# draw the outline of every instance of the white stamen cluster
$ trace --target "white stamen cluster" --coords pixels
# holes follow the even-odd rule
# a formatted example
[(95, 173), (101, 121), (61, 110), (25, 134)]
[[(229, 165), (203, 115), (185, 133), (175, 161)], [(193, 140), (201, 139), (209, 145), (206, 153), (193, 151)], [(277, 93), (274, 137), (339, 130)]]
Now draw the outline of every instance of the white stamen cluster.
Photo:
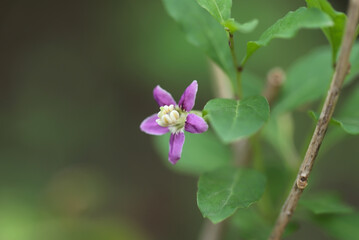
[(157, 124), (163, 127), (167, 127), (172, 126), (178, 124), (178, 120), (180, 119), (180, 113), (176, 110), (174, 105), (170, 104), (172, 105), (167, 106), (167, 105), (160, 107), (160, 111), (157, 116), (160, 118), (156, 120)]

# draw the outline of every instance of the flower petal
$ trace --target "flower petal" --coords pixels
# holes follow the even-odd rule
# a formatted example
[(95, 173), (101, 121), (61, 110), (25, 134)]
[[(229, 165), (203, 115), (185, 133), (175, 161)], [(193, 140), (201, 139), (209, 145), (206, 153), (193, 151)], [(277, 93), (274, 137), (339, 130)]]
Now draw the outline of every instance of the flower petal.
[(158, 125), (156, 121), (158, 118), (157, 114), (154, 114), (149, 117), (148, 117), (144, 120), (142, 122), (140, 126), (141, 131), (142, 131), (148, 134), (155, 135), (162, 135), (168, 132), (170, 130), (166, 127), (162, 127)]
[(180, 133), (171, 134), (170, 140), (169, 143), (169, 160), (172, 164), (176, 164), (177, 162), (181, 157), (182, 150), (185, 139), (185, 136), (183, 132), (178, 132)]
[(198, 88), (198, 84), (196, 80), (194, 80), (186, 89), (181, 97), (180, 102), (179, 100), (179, 105), (182, 109), (187, 111), (191, 111), (195, 103), (196, 95)]
[(160, 106), (169, 105), (174, 104), (172, 105), (176, 105), (176, 101), (173, 98), (170, 93), (163, 89), (162, 89), (159, 85), (154, 88), (153, 93), (154, 98), (159, 105)]
[(189, 114), (186, 119), (185, 128), (185, 129), (187, 132), (196, 133), (200, 133), (204, 132), (208, 130), (208, 125), (205, 120), (201, 117), (200, 117), (195, 114)]

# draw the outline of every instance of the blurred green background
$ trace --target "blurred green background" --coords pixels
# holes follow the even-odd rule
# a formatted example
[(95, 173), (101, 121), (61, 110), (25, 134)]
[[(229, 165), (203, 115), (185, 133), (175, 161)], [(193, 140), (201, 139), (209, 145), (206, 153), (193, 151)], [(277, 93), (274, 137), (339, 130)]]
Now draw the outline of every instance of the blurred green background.
[[(177, 100), (186, 86), (194, 79), (198, 79), (199, 87), (196, 108), (200, 109), (213, 95), (208, 60), (199, 50), (189, 44), (176, 24), (166, 13), (160, 0), (82, 1), (27, 1), (7, 0), (0, 3), (0, 211), (0, 240), (60, 240), (138, 239), (167, 240), (196, 239), (203, 220), (196, 204), (196, 177), (178, 174), (165, 167), (151, 144), (153, 138), (139, 131), (139, 124), (147, 116), (157, 111), (157, 106), (152, 96), (152, 88), (158, 84), (171, 92)], [(357, 206), (359, 202), (357, 173), (359, 162), (358, 138), (351, 137), (332, 148), (315, 166), (313, 190), (322, 188), (339, 191), (347, 202)], [(297, 58), (317, 46), (327, 43), (321, 31), (300, 31), (295, 40), (277, 40), (256, 53), (248, 64), (248, 69), (265, 79), (266, 74), (272, 67), (280, 66), (285, 69)], [(236, 47), (238, 54), (243, 54), (246, 40), (256, 40), (261, 32), (289, 11), (305, 5), (305, 0), (250, 0), (234, 0), (232, 16), (242, 22), (256, 18), (260, 20), (257, 30), (237, 40)], [(303, 139), (302, 131), (312, 129), (311, 120), (305, 112), (296, 112), (294, 116), (297, 125), (296, 138), (299, 144)], [(329, 239), (309, 224), (305, 224), (289, 239), (301, 239), (309, 231), (318, 239)], [(332, 1), (336, 9), (345, 11), (348, 1)]]

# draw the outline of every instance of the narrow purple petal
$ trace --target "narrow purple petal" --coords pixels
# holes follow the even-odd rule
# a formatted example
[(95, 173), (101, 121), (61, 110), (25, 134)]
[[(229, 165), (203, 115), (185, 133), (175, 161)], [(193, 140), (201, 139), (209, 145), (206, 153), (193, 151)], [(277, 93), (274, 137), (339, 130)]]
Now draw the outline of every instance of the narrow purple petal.
[(170, 104), (176, 105), (176, 101), (173, 99), (172, 95), (165, 90), (163, 89), (162, 89), (159, 85), (154, 88), (153, 93), (154, 98), (159, 105), (159, 106), (170, 105), (172, 105)]
[(142, 131), (148, 134), (155, 135), (162, 135), (168, 132), (170, 130), (166, 127), (162, 127), (157, 124), (156, 119), (158, 119), (158, 118), (157, 114), (154, 114), (148, 117), (144, 120), (143, 121), (140, 126), (141, 131)]
[(194, 114), (189, 114), (186, 119), (185, 128), (186, 131), (192, 133), (200, 133), (204, 132), (208, 130), (208, 125), (203, 118), (198, 116)]
[(185, 136), (183, 132), (178, 132), (180, 133), (171, 134), (170, 140), (169, 143), (169, 160), (172, 164), (176, 164), (177, 162), (181, 157), (182, 150), (185, 139)]
[(186, 89), (182, 95), (180, 101), (179, 100), (179, 105), (182, 109), (187, 111), (187, 112), (191, 111), (195, 103), (196, 95), (198, 88), (198, 84), (196, 80), (194, 80)]

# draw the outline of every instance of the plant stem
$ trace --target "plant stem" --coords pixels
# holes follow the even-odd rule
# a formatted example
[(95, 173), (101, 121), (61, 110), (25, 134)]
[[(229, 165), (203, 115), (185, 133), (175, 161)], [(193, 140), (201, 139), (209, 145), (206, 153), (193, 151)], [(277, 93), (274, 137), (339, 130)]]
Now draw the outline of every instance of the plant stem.
[(297, 205), (298, 201), (308, 182), (308, 178), (311, 172), (315, 160), (324, 137), (328, 127), (329, 122), (331, 118), (338, 100), (341, 87), (348, 72), (350, 66), (349, 61), (350, 52), (353, 44), (355, 34), (356, 26), (358, 22), (359, 14), (359, 0), (351, 0), (349, 5), (348, 14), (348, 18), (342, 44), (339, 59), (331, 83), (330, 87), (323, 106), (321, 113), (305, 156), (293, 186), (283, 206), (270, 237), (269, 240), (279, 240), (284, 232), (285, 228), (291, 217)]
[(242, 97), (242, 88), (241, 81), (242, 83), (241, 79), (241, 75), (242, 71), (237, 69), (237, 76), (236, 74), (237, 78), (237, 84), (238, 98), (241, 99)]
[(238, 66), (237, 60), (235, 52), (234, 43), (234, 37), (233, 33), (229, 32), (229, 45), (231, 52), (233, 63), (236, 70), (237, 84), (237, 90), (238, 98), (241, 99), (242, 95), (241, 75), (242, 69), (242, 68)]

